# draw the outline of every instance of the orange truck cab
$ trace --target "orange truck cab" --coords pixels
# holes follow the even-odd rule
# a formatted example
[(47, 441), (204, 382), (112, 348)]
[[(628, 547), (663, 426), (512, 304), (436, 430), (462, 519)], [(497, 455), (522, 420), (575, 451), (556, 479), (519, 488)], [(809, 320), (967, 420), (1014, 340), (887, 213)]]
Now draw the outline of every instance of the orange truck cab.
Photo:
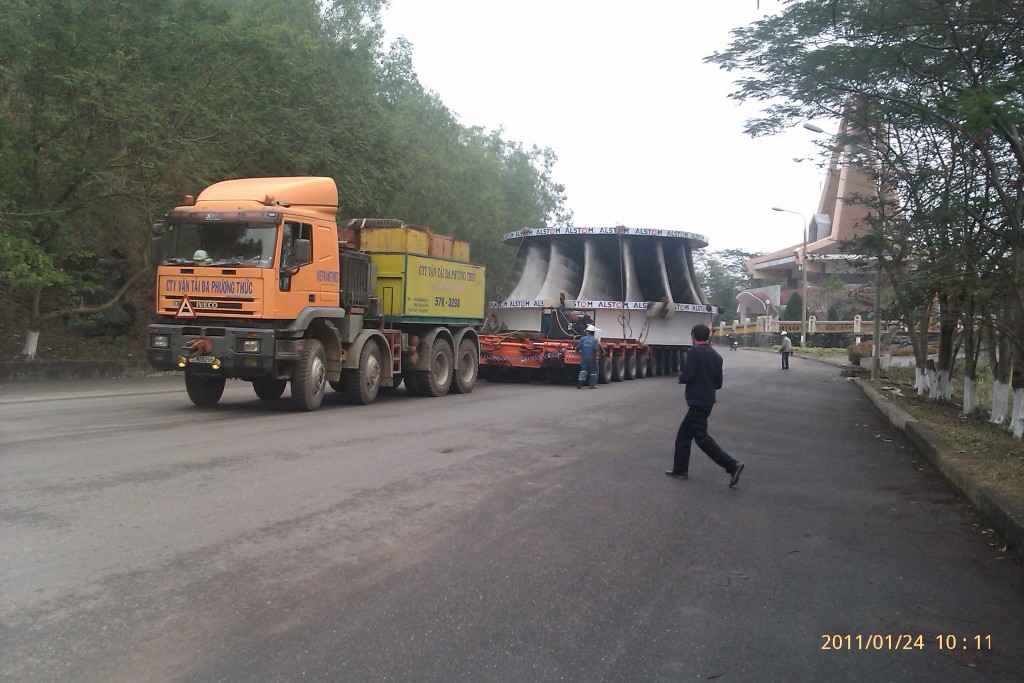
[(157, 370), (183, 371), (189, 398), (200, 407), (219, 403), (227, 378), (249, 381), (259, 399), (278, 400), (290, 383), (292, 403), (301, 410), (317, 410), (329, 387), (362, 404), (372, 402), (380, 389), (405, 384), (410, 394), (429, 396), (471, 391), (476, 380), (480, 351), (475, 327), (483, 321), (484, 268), (468, 263), (468, 244), (392, 219), (356, 219), (337, 225), (338, 189), (332, 177), (289, 177), (230, 180), (216, 183), (172, 211), (155, 228), (149, 257), (157, 266), (155, 321), (148, 327), (147, 360)]

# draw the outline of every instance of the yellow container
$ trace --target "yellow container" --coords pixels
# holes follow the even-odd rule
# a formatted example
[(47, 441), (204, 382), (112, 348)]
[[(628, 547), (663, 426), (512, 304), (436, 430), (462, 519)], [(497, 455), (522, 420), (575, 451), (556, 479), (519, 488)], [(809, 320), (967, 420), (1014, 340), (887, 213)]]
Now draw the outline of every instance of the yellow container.
[(366, 227), (361, 229), (360, 242), (360, 249), (374, 253), (398, 252), (402, 253), (428, 254), (429, 244), (429, 236), (427, 232), (406, 226), (404, 227)]
[(482, 322), (485, 296), (485, 267), (422, 256), (389, 253), (391, 254), (371, 254), (371, 260), (377, 267), (377, 295), (380, 299), (382, 314), (389, 316), (402, 317), (414, 320), (454, 320), (477, 323)]
[(469, 262), (470, 258), (470, 246), (468, 242), (455, 240), (453, 245), (452, 258), (457, 261), (464, 262)]

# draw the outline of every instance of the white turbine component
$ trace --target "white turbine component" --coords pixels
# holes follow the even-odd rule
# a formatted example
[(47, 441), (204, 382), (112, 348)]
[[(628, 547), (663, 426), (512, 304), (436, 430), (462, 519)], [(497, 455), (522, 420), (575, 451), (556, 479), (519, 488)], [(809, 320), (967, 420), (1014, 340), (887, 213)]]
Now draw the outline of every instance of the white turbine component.
[(664, 245), (660, 242), (656, 244), (656, 252), (658, 267), (658, 272), (661, 282), (661, 286), (665, 292), (662, 296), (667, 298), (670, 308), (674, 302), (674, 298), (669, 275), (669, 269), (665, 254)]
[(545, 244), (532, 243), (527, 246), (524, 262), (517, 266), (518, 280), (514, 285), (512, 290), (505, 298), (515, 300), (531, 300), (536, 299), (547, 275), (549, 260), (549, 245)]
[(695, 276), (691, 250), (707, 246), (707, 239), (700, 235), (676, 229), (632, 228), (620, 225), (613, 227), (552, 227), (526, 228), (505, 234), (504, 241), (519, 245), (517, 259), (505, 290), (509, 293), (491, 305), (503, 328), (508, 330), (541, 331), (550, 319), (550, 307), (564, 305), (570, 308), (584, 309), (593, 316), (595, 326), (604, 330), (604, 337), (643, 341), (653, 346), (684, 347), (689, 345), (691, 328), (696, 323), (710, 324), (713, 309), (707, 305)]
[(557, 302), (560, 295), (564, 293), (567, 297), (574, 298), (581, 288), (583, 272), (583, 268), (579, 261), (573, 258), (572, 250), (567, 244), (555, 241), (551, 245), (550, 260), (548, 266), (547, 275), (541, 288), (535, 298), (541, 300)]
[(584, 300), (616, 300), (620, 298), (619, 292), (617, 266), (611, 267), (601, 259), (601, 252), (593, 239), (586, 238), (584, 242), (584, 261), (585, 267), (583, 275), (582, 286), (577, 296), (572, 298)]
[(666, 260), (672, 271), (678, 271), (678, 275), (675, 281), (676, 285), (675, 292), (677, 300), (691, 304), (697, 304), (706, 303), (697, 285), (690, 252), (686, 244), (676, 244)]
[(626, 294), (625, 299), (628, 301), (644, 301), (645, 297), (637, 278), (637, 269), (636, 260), (634, 254), (633, 243), (629, 241), (624, 241), (623, 245), (623, 260), (626, 289)]
[(684, 257), (688, 272), (691, 289), (696, 298), (693, 303), (698, 304), (707, 304), (708, 302), (700, 285), (697, 278), (696, 271), (692, 258), (692, 248), (688, 245), (684, 245), (685, 256)]
[[(665, 259), (665, 255), (662, 243), (659, 242), (653, 245), (654, 265), (654, 282), (648, 279), (649, 289), (638, 292), (641, 298), (649, 301), (646, 313), (647, 318), (668, 319), (672, 318), (675, 312), (675, 303), (673, 299), (668, 270)], [(656, 286), (655, 290), (649, 288)], [(649, 272), (648, 277), (652, 276)]]

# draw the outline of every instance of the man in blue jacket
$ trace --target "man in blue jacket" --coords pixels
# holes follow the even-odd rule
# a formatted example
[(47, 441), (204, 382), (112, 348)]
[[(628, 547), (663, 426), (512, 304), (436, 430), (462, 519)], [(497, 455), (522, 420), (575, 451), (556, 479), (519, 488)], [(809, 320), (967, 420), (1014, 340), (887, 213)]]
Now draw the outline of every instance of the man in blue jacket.
[(686, 385), (685, 396), (688, 409), (676, 435), (673, 468), (664, 473), (669, 476), (687, 480), (691, 446), (693, 440), (717, 464), (726, 470), (731, 477), (729, 486), (733, 487), (738, 483), (744, 464), (735, 460), (721, 448), (707, 432), (707, 423), (716, 399), (716, 391), (723, 386), (723, 359), (709, 344), (710, 330), (707, 325), (699, 324), (692, 328), (691, 334), (692, 346), (685, 355), (685, 361), (677, 382)]
[(592, 324), (586, 326), (586, 333), (574, 344), (580, 355), (580, 369), (576, 385), (579, 390), (586, 380), (591, 389), (596, 388), (598, 368), (599, 343), (594, 335), (596, 329)]

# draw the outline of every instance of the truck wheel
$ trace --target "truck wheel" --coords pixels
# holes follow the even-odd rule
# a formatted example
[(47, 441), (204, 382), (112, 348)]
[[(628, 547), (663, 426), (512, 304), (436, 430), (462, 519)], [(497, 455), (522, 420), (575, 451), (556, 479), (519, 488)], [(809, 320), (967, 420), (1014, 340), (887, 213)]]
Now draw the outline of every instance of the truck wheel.
[(448, 393), (452, 380), (452, 368), (453, 364), (451, 346), (437, 338), (432, 345), (430, 352), (430, 370), (417, 373), (417, 384), (421, 396), (441, 397)]
[(681, 370), (681, 358), (679, 350), (670, 350), (671, 362), (671, 372), (674, 374), (678, 374)]
[(630, 355), (625, 357), (625, 371), (624, 380), (633, 380), (637, 377), (638, 369), (638, 364), (636, 355)]
[(276, 400), (282, 396), (287, 385), (287, 380), (275, 379), (254, 379), (252, 382), (253, 388), (257, 396), (262, 400)]
[(225, 377), (198, 375), (186, 373), (185, 378), (186, 390), (191, 401), (197, 406), (209, 406), (217, 404), (222, 396), (225, 385)]
[(364, 345), (360, 354), (359, 367), (343, 373), (343, 379), (346, 383), (346, 394), (354, 402), (363, 406), (373, 402), (376, 398), (380, 388), (382, 369), (380, 357), (380, 351), (377, 345), (371, 341)]
[(459, 394), (467, 394), (472, 392), (478, 377), (479, 360), (476, 346), (471, 339), (463, 339), (460, 343), (455, 365), (454, 380), (451, 387), (452, 391)]
[(649, 373), (649, 357), (641, 356), (637, 356), (637, 373), (636, 377), (641, 379), (647, 377)]
[(618, 382), (623, 381), (625, 374), (625, 358), (621, 355), (615, 355), (612, 360), (612, 374), (611, 378), (612, 382)]
[(599, 360), (598, 379), (598, 384), (607, 384), (612, 381), (612, 359), (606, 355)]
[(319, 408), (324, 397), (327, 385), (325, 355), (323, 344), (318, 339), (307, 339), (299, 360), (293, 371), (291, 383), (291, 401), (297, 409), (305, 411), (312, 411)]

